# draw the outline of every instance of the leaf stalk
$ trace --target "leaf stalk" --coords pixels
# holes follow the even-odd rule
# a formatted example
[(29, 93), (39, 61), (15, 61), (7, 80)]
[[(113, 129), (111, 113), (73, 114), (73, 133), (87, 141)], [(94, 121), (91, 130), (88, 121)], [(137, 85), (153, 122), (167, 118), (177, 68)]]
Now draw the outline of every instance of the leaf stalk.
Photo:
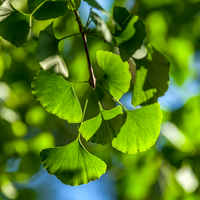
[(74, 10), (74, 12), (76, 17), (77, 23), (78, 21), (79, 29), (80, 33), (81, 33), (85, 51), (87, 60), (89, 73), (90, 77), (89, 79), (89, 83), (93, 88), (94, 90), (96, 87), (96, 79), (93, 71), (93, 67), (92, 67), (89, 55), (89, 52), (87, 44), (87, 38), (85, 34), (82, 32), (84, 32), (84, 28), (80, 19), (80, 16), (78, 10)]

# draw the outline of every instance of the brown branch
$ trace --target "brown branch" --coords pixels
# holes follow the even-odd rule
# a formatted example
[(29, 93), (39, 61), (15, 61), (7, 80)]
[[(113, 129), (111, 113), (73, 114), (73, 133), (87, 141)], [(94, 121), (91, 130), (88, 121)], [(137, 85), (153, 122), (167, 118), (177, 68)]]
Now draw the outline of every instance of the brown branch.
[(86, 35), (81, 32), (85, 31), (83, 29), (82, 22), (80, 20), (80, 16), (78, 10), (74, 10), (74, 11), (76, 18), (77, 21), (79, 26), (79, 30), (82, 36), (82, 38), (86, 54), (87, 62), (88, 64), (89, 76), (90, 74), (89, 83), (93, 88), (94, 90), (96, 86), (96, 79), (93, 71), (93, 67), (92, 67), (90, 59), (89, 54), (87, 43), (87, 39)]

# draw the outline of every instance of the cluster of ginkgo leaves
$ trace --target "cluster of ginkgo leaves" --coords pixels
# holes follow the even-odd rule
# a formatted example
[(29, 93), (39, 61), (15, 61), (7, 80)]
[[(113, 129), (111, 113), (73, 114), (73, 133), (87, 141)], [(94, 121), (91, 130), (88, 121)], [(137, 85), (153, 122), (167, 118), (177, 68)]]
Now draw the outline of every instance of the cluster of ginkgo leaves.
[[(44, 166), (50, 174), (56, 175), (62, 182), (73, 186), (82, 184), (99, 178), (106, 170), (106, 164), (101, 160), (88, 152), (81, 143), (80, 134), (84, 137), (86, 141), (103, 144), (102, 145), (112, 142), (112, 146), (122, 152), (132, 154), (149, 149), (155, 142), (159, 136), (162, 119), (161, 111), (157, 99), (164, 94), (167, 89), (169, 80), (169, 68), (170, 64), (164, 56), (160, 53), (151, 45), (147, 45), (147, 55), (140, 59), (134, 58), (134, 53), (143, 45), (146, 34), (144, 24), (138, 16), (130, 14), (125, 8), (114, 6), (113, 17), (101, 7), (96, 0), (85, 0), (91, 7), (87, 23), (84, 27), (78, 14), (77, 15), (81, 0), (59, 0), (55, 1), (45, 0), (29, 0), (27, 5), (30, 14), (26, 14), (14, 8), (8, 0), (5, 0), (0, 7), (0, 35), (16, 47), (21, 47), (27, 44), (33, 16), (36, 20), (46, 20), (59, 17), (64, 15), (68, 12), (75, 12), (82, 36), (93, 35), (101, 38), (115, 47), (119, 48), (119, 55), (110, 52), (99, 50), (96, 54), (97, 62), (103, 73), (102, 79), (106, 82), (107, 86), (106, 88), (97, 81), (97, 85), (93, 85), (87, 80), (83, 81), (89, 84), (99, 106), (99, 114), (95, 117), (84, 121), (88, 103), (87, 98), (83, 111), (73, 88), (75, 83), (68, 82), (66, 79), (69, 75), (65, 62), (59, 52), (58, 43), (69, 36), (57, 40), (54, 34), (52, 23), (44, 30), (40, 32), (38, 45), (35, 51), (38, 60), (41, 66), (32, 83), (33, 94), (41, 103), (47, 111), (71, 123), (80, 123), (78, 126), (79, 133), (76, 140), (66, 146), (46, 149), (42, 150), (40, 154), (41, 159)], [(135, 107), (139, 105), (143, 107), (132, 110), (127, 110), (119, 101), (123, 94), (129, 91), (130, 83), (132, 78), (129, 69), (128, 59), (133, 59), (136, 64), (136, 77), (134, 83), (132, 99), (132, 103)], [(98, 97), (96, 88), (101, 90), (110, 95), (115, 102), (117, 106), (109, 110), (104, 109)], [(93, 7), (107, 14), (112, 22), (115, 29), (114, 33), (110, 31), (107, 25), (99, 15), (92, 10)], [(96, 30), (90, 30), (88, 27), (91, 20), (96, 24)], [(95, 79), (95, 75), (92, 69), (88, 68), (91, 76)]]

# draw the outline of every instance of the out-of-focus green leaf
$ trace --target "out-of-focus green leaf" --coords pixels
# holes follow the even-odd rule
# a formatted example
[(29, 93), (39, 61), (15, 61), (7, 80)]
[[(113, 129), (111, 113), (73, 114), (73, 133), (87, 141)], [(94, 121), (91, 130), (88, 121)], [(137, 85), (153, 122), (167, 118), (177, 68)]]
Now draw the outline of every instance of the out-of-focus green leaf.
[(86, 2), (91, 6), (99, 10), (104, 11), (105, 11), (96, 0), (83, 0)]
[(53, 24), (50, 24), (45, 30), (40, 32), (39, 39), (39, 43), (35, 51), (37, 59), (39, 60), (40, 64), (44, 70), (48, 70), (53, 73), (61, 75), (65, 77), (68, 77), (68, 71), (64, 61), (62, 57), (59, 53), (58, 46), (59, 40), (54, 36), (53, 29)]
[(65, 80), (60, 76), (55, 74), (52, 74), (46, 71), (42, 70), (40, 70), (34, 78), (33, 82), (32, 83), (32, 87), (33, 91), (32, 92), (35, 96), (37, 100), (39, 100), (46, 110), (51, 113), (54, 114), (62, 119), (66, 120), (70, 123), (78, 123), (81, 121), (82, 117), (82, 112), (81, 107), (73, 89), (73, 85)]
[(93, 118), (82, 123), (79, 129), (80, 132), (87, 141), (92, 141), (90, 142), (105, 144), (112, 141), (114, 137), (116, 137), (122, 125), (122, 115), (119, 114), (123, 114), (121, 106), (118, 106), (110, 110), (105, 110), (101, 109), (100, 111), (101, 111), (97, 117)]
[(38, 0), (28, 0), (28, 8), (30, 13), (33, 13), (33, 16), (38, 20), (47, 20), (52, 18), (56, 18), (60, 16), (63, 16), (69, 9), (68, 10), (68, 5), (67, 1), (56, 1)]
[(68, 1), (68, 5), (69, 9), (74, 10), (78, 10), (79, 6), (80, 8), (81, 0), (66, 0)]
[[(3, 76), (5, 68), (3, 57), (0, 53), (0, 78), (0, 80), (2, 76)], [(3, 52), (0, 51), (1, 54)]]
[(7, 0), (1, 5), (0, 10), (0, 34), (4, 39), (8, 41), (15, 46), (18, 47), (25, 45), (27, 42), (28, 37), (29, 33), (29, 26), (30, 16), (21, 12), (20, 12), (14, 8), (8, 0)]
[(147, 106), (134, 110), (126, 111), (127, 113), (127, 118), (118, 135), (117, 138), (114, 138), (112, 143), (113, 147), (125, 153), (132, 154), (139, 152), (148, 150), (154, 144), (158, 137), (160, 132), (160, 125), (162, 121), (162, 115), (159, 104), (157, 103)]
[(40, 20), (46, 20), (59, 17), (65, 15), (68, 10), (69, 10), (67, 1), (43, 1), (42, 4), (40, 4), (36, 11), (35, 11), (33, 15), (35, 19)]
[(148, 47), (148, 52), (147, 56), (143, 59), (136, 62), (137, 71), (136, 74), (136, 79), (134, 87), (134, 90), (132, 98), (132, 104), (135, 106), (146, 104), (151, 104), (157, 102), (158, 97), (163, 96), (167, 89), (168, 89), (170, 64), (168, 60), (159, 52), (152, 46), (150, 44)]
[(91, 17), (94, 22), (96, 25), (98, 31), (102, 32), (103, 36), (104, 36), (104, 40), (110, 43), (112, 42), (112, 35), (109, 29), (106, 24), (95, 12), (90, 12), (92, 13)]
[(135, 52), (138, 49), (142, 46), (145, 35), (146, 37), (145, 27), (141, 20), (136, 16), (129, 13), (126, 9), (126, 8), (115, 6), (114, 8), (113, 17), (119, 24), (121, 26), (121, 30), (117, 30), (116, 26), (116, 31), (114, 35), (113, 35), (115, 38), (119, 46), (120, 56), (123, 61), (127, 61)]
[(104, 51), (99, 50), (97, 53), (97, 60), (100, 67), (102, 68), (105, 80), (108, 82), (110, 94), (114, 96), (116, 99), (120, 99), (125, 92), (127, 92), (130, 86), (131, 75), (129, 71), (129, 66), (127, 62), (122, 62), (122, 61), (119, 56), (110, 52)]
[(76, 139), (75, 141), (63, 147), (51, 148), (42, 150), (40, 154), (41, 159), (45, 169), (50, 173), (48, 174), (54, 174), (60, 180), (65, 184), (73, 186), (78, 185), (85, 184), (91, 181), (98, 179), (101, 175), (105, 173), (106, 169), (106, 165), (103, 161), (89, 153), (82, 145), (79, 140), (80, 139)]

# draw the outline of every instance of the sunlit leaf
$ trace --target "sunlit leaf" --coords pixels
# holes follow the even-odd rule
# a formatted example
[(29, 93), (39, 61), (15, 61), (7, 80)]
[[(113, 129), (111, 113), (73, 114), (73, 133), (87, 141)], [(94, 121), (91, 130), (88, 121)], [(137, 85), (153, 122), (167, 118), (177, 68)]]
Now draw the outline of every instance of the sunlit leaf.
[(56, 18), (64, 15), (69, 9), (68, 10), (68, 5), (67, 1), (55, 1), (37, 0), (29, 0), (28, 2), (28, 6), (30, 13), (33, 13), (34, 18), (38, 20), (47, 20), (52, 18)]
[(103, 35), (105, 40), (106, 41), (110, 43), (112, 42), (112, 35), (109, 29), (104, 21), (94, 12), (93, 11), (91, 17), (92, 19), (96, 25), (98, 31), (102, 32)]
[(162, 121), (162, 115), (159, 104), (157, 103), (147, 106), (134, 110), (126, 111), (127, 112), (127, 116), (126, 120), (117, 137), (118, 138), (114, 138), (112, 143), (113, 147), (125, 153), (132, 154), (139, 152), (148, 150), (151, 146), (153, 146), (159, 135), (160, 131), (160, 125)]
[(50, 174), (54, 174), (60, 180), (65, 184), (73, 186), (78, 185), (85, 184), (91, 181), (98, 179), (101, 175), (105, 173), (106, 169), (106, 165), (103, 161), (89, 153), (82, 145), (78, 139), (75, 140), (75, 141), (65, 146), (61, 147), (45, 149), (41, 151), (40, 155), (42, 162), (44, 166)]
[(30, 16), (21, 12), (20, 12), (14, 8), (8, 0), (7, 0), (1, 5), (0, 10), (0, 35), (6, 40), (13, 44), (14, 46), (19, 47), (24, 45), (27, 41), (29, 33), (29, 26)]
[(143, 59), (136, 62), (137, 71), (136, 74), (136, 79), (134, 87), (134, 90), (132, 98), (132, 103), (135, 107), (136, 106), (143, 104), (149, 104), (157, 102), (158, 97), (163, 96), (167, 89), (168, 89), (170, 64), (168, 60), (159, 52), (152, 46), (150, 44), (148, 47), (148, 52), (147, 56)]
[(82, 112), (81, 107), (73, 89), (73, 85), (65, 80), (60, 76), (55, 74), (52, 74), (46, 71), (42, 70), (40, 70), (35, 77), (32, 83), (33, 92), (32, 90), (32, 92), (35, 96), (37, 100), (39, 100), (46, 110), (51, 113), (56, 115), (62, 119), (66, 119), (69, 123), (79, 123), (81, 120), (82, 116)]
[(122, 61), (119, 56), (110, 52), (104, 51), (99, 50), (97, 53), (97, 60), (99, 65), (102, 69), (104, 74), (104, 77), (108, 83), (109, 87), (110, 94), (114, 96), (115, 98), (120, 99), (125, 92), (127, 92), (130, 86), (131, 75), (129, 71), (129, 66), (127, 62), (122, 62)]
[(117, 27), (114, 36), (119, 46), (120, 55), (123, 61), (127, 61), (135, 52), (138, 49), (142, 46), (145, 35), (146, 37), (145, 27), (141, 20), (136, 16), (129, 13), (126, 9), (121, 7), (115, 6), (114, 8), (113, 17), (119, 24), (121, 26), (121, 30), (117, 30)]
[(36, 56), (40, 63), (40, 64), (44, 70), (49, 70), (49, 71), (54, 73), (59, 74), (65, 77), (68, 77), (68, 71), (64, 61), (62, 57), (59, 53), (58, 46), (59, 40), (56, 38), (55, 37), (53, 31), (53, 24), (50, 24), (45, 30), (40, 32), (39, 39), (39, 43), (36, 49)]
[(98, 115), (98, 116), (95, 117), (82, 123), (79, 129), (79, 131), (83, 136), (86, 140), (87, 141), (92, 137), (99, 128), (102, 122), (102, 117), (100, 112)]
[(120, 114), (123, 114), (121, 106), (118, 106), (110, 110), (105, 110), (101, 109), (99, 114), (98, 116), (86, 121), (82, 123), (79, 129), (80, 132), (87, 141), (92, 141), (90, 142), (105, 144), (112, 141), (114, 137), (116, 137), (119, 132), (122, 125), (122, 115)]
[(68, 5), (69, 9), (74, 10), (78, 10), (79, 6), (80, 8), (81, 0), (66, 0), (68, 1)]

